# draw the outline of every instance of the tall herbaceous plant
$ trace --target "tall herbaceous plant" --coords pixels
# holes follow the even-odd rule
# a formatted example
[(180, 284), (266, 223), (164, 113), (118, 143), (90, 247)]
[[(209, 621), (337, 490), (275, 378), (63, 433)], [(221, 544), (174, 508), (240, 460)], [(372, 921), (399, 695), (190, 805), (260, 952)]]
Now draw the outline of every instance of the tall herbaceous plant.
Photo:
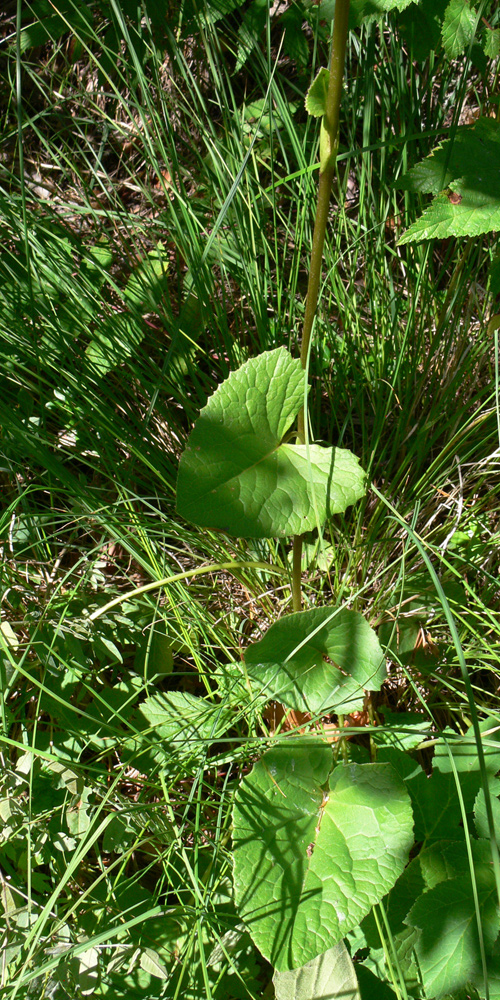
[[(465, 748), (471, 779), (467, 805), (456, 794), (455, 780), (464, 757), (453, 758), (446, 737), (437, 739), (431, 778), (393, 740), (370, 753), (354, 746), (335, 754), (327, 741), (313, 735), (277, 739), (240, 783), (233, 809), (234, 888), (237, 908), (256, 945), (273, 966), (277, 998), (378, 996), (373, 962), (359, 983), (344, 939), (365, 920), (363, 942), (367, 947), (388, 936), (392, 943), (393, 983), (399, 997), (408, 997), (405, 981), (412, 982), (417, 996), (443, 996), (471, 984), (484, 996), (500, 996), (500, 968), (496, 945), (499, 929), (497, 859), (484, 835), (493, 829), (488, 796), (476, 799), (474, 828), (464, 842), (460, 825), (487, 772), (500, 766), (496, 735), (485, 755), (476, 717), (475, 736)], [(179, 465), (176, 508), (188, 521), (241, 538), (293, 538), (293, 613), (283, 617), (245, 651), (246, 670), (268, 699), (318, 719), (330, 712), (342, 717), (365, 707), (371, 692), (380, 690), (386, 676), (384, 656), (376, 634), (360, 613), (334, 605), (301, 611), (301, 551), (303, 535), (354, 504), (366, 493), (366, 476), (352, 451), (312, 443), (307, 417), (307, 375), (321, 276), (323, 248), (336, 161), (344, 57), (349, 25), (349, 0), (336, 0), (330, 66), (319, 71), (305, 98), (308, 113), (320, 119), (319, 187), (300, 358), (281, 347), (249, 360), (220, 385), (200, 414)], [(500, 128), (497, 120), (483, 119), (446, 142), (405, 178), (402, 187), (434, 193), (434, 202), (406, 233), (401, 243), (434, 235), (474, 235), (492, 230), (499, 203)], [(442, 19), (443, 44), (451, 58), (472, 44), (480, 13), (461, 0), (451, 0)], [(410, 0), (388, 1), (377, 8), (404, 10)], [(354, 18), (361, 19), (367, 4), (354, 3)], [(389, 906), (377, 906), (389, 892)], [(483, 170), (476, 177), (479, 153)]]

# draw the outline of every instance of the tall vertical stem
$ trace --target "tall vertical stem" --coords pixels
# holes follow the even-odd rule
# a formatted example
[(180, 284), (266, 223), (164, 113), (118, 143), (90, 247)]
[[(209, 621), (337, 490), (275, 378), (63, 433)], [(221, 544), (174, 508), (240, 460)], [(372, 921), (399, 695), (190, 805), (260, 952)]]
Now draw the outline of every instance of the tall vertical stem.
[[(329, 82), (325, 114), (322, 121), (323, 140), (318, 193), (304, 320), (302, 332), (300, 361), (305, 370), (308, 358), (312, 328), (317, 308), (322, 267), (323, 251), (329, 208), (332, 185), (336, 166), (341, 95), (344, 70), (350, 0), (336, 0), (333, 29)], [(302, 535), (294, 535), (293, 547), (292, 598), (294, 611), (301, 610), (301, 575)], [(297, 436), (300, 443), (305, 443), (305, 405), (298, 413)]]

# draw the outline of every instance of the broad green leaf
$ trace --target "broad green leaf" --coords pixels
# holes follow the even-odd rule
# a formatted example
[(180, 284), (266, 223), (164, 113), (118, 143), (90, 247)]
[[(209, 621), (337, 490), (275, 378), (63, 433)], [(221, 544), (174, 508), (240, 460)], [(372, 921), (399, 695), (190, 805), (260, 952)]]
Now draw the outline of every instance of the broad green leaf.
[(379, 18), (393, 11), (402, 11), (419, 0), (352, 0), (353, 11), (355, 15), (359, 20), (371, 19), (375, 17)]
[[(452, 236), (478, 236), (500, 228), (500, 185), (491, 177), (478, 177), (478, 188), (475, 192), (468, 186), (463, 196), (460, 192), (462, 182), (453, 182), (450, 186), (450, 194), (442, 193), (435, 198), (431, 205), (417, 221), (411, 225), (399, 242), (400, 245), (412, 242), (435, 238), (443, 239)], [(493, 183), (489, 183), (491, 178)]]
[[(477, 793), (481, 785), (481, 777), (476, 742), (472, 728), (462, 737), (457, 739), (454, 733), (446, 734), (437, 741), (433, 759), (433, 769), (434, 773), (448, 774), (453, 772), (453, 764), (458, 774), (465, 807), (467, 812), (472, 810)], [(482, 735), (484, 760), (486, 772), (490, 780), (500, 769), (500, 734), (497, 723), (490, 717), (481, 721), (479, 728)]]
[(199, 525), (224, 530), (237, 537), (279, 537), (308, 531), (335, 513), (343, 511), (365, 493), (365, 476), (356, 457), (349, 450), (281, 443), (304, 400), (305, 374), (298, 359), (293, 359), (285, 348), (277, 348), (249, 361), (231, 375), (216, 391), (200, 414), (180, 463), (177, 487), (177, 510), (180, 515)]
[[(385, 906), (387, 920), (394, 936), (401, 932), (401, 928), (413, 905), (421, 895), (441, 883), (456, 877), (466, 875), (469, 871), (469, 858), (462, 831), (458, 831), (458, 836), (462, 835), (462, 839), (454, 841), (439, 841), (420, 851), (405, 869), (388, 896)], [(474, 864), (488, 864), (491, 854), (487, 841), (472, 841)], [(380, 938), (373, 920), (373, 928), (368, 926), (369, 917), (362, 923), (367, 937), (367, 942), (370, 946), (378, 947)]]
[(236, 60), (236, 64), (234, 72), (236, 73), (242, 68), (251, 52), (258, 46), (260, 35), (265, 26), (268, 13), (268, 0), (254, 0), (243, 15), (243, 19), (238, 31), (238, 47)]
[[(489, 839), (490, 835), (489, 826), (487, 816), (484, 790), (482, 787), (477, 795), (474, 807), (474, 821), (477, 834), (480, 837)], [(489, 789), (494, 823), (497, 839), (497, 843), (500, 842), (500, 801), (498, 797), (500, 793), (500, 779), (494, 778), (489, 781)]]
[(451, 0), (446, 9), (442, 31), (442, 40), (444, 49), (449, 59), (454, 59), (465, 51), (472, 40), (476, 21), (476, 12), (470, 8), (468, 0)]
[(99, 981), (99, 952), (95, 947), (90, 947), (84, 952), (78, 955), (78, 990), (84, 996), (92, 995), (95, 991)]
[(40, 2), (25, 7), (24, 19), (31, 22), (20, 31), (20, 47), (22, 52), (33, 47), (37, 47), (58, 39), (70, 30), (74, 37), (92, 37), (92, 11), (89, 4), (73, 0), (58, 0), (57, 4), (50, 3), (50, 0), (40, 0)]
[(339, 942), (393, 886), (405, 865), (413, 842), (411, 805), (402, 781), (389, 765), (379, 764), (337, 766), (330, 775), (333, 754), (327, 745), (291, 739), (267, 752), (240, 785), (234, 804), (234, 878), (236, 906), (258, 948), (279, 972), (301, 967)]
[(169, 262), (162, 243), (160, 241), (155, 249), (150, 251), (134, 270), (129, 279), (123, 293), (126, 299), (134, 306), (142, 311), (155, 309), (161, 302), (165, 295), (169, 300), (169, 289), (168, 272)]
[(329, 81), (329, 70), (323, 67), (319, 70), (314, 80), (308, 89), (305, 101), (305, 106), (308, 114), (314, 117), (322, 117), (326, 111), (326, 104)]
[[(500, 958), (496, 955), (488, 960), (487, 964), (488, 974), (488, 988), (489, 1000), (500, 1000)], [(478, 990), (481, 1000), (486, 997), (483, 983), (478, 983)]]
[(500, 28), (492, 29), (488, 27), (486, 30), (484, 48), (485, 55), (489, 58), (496, 58), (500, 53)]
[(500, 229), (500, 122), (489, 118), (481, 118), (471, 127), (458, 130), (450, 152), (450, 140), (445, 141), (424, 161), (411, 170), (398, 185), (404, 189), (431, 192), (437, 196), (416, 222), (412, 224), (400, 240), (400, 244), (432, 238), (444, 238), (450, 236), (474, 236)]
[(386, 677), (385, 660), (376, 635), (361, 614), (347, 609), (336, 612), (331, 608), (321, 608), (285, 616), (269, 628), (263, 639), (249, 647), (245, 654), (245, 661), (249, 676), (258, 682), (261, 689), (268, 699), (277, 699), (292, 709), (314, 713), (332, 711), (347, 713), (363, 708), (364, 690), (379, 690)]
[[(199, 11), (202, 18), (201, 23), (210, 24), (216, 23), (220, 18), (225, 17), (237, 8), (241, 6), (241, 0), (211, 0), (206, 6), (206, 10)], [(198, 21), (192, 23), (198, 25)], [(199, 9), (195, 7), (197, 13)]]
[(361, 1000), (353, 963), (344, 941), (339, 943), (298, 969), (274, 972), (273, 981), (275, 989), (275, 1000), (330, 1000), (335, 997), (344, 1000)]
[(181, 754), (194, 759), (204, 756), (207, 747), (217, 736), (221, 736), (226, 729), (231, 717), (228, 709), (222, 709), (220, 705), (206, 701), (187, 692), (173, 691), (166, 693), (160, 693), (147, 698), (139, 707), (139, 713), (149, 724), (154, 732), (155, 742), (159, 744), (158, 751), (163, 755)]
[(127, 817), (117, 814), (112, 816), (104, 832), (102, 843), (102, 850), (106, 853), (124, 853), (137, 838), (137, 830), (133, 829)]
[(144, 336), (144, 329), (141, 321), (136, 317), (123, 312), (115, 314), (112, 319), (108, 318), (102, 326), (97, 329), (85, 352), (85, 358), (92, 373), (101, 377), (118, 366), (128, 357), (135, 354)]
[(461, 818), (460, 805), (453, 773), (441, 773), (435, 770), (430, 777), (421, 769), (406, 780), (407, 787), (412, 800), (415, 819), (415, 838), (417, 842), (423, 842), (427, 845), (438, 840), (457, 837), (459, 833)]
[(448, 0), (420, 0), (419, 5), (413, 4), (400, 14), (398, 18), (398, 29), (405, 40), (412, 58), (422, 63), (427, 59), (431, 52), (440, 50), (442, 42), (441, 28)]
[(164, 620), (160, 619), (152, 622), (149, 627), (145, 629), (142, 640), (138, 646), (134, 660), (134, 670), (150, 679), (156, 676), (162, 676), (170, 674), (173, 669), (173, 652), (171, 643), (167, 633), (167, 627)]
[(93, 808), (89, 801), (92, 795), (92, 789), (86, 786), (80, 794), (74, 795), (66, 810), (65, 818), (70, 834), (77, 838), (81, 837), (88, 829), (90, 825)]
[[(470, 981), (482, 983), (482, 969), (476, 916), (470, 874), (465, 874), (443, 881), (422, 895), (413, 906), (405, 922), (420, 930), (415, 946), (427, 996), (432, 997), (454, 992)], [(491, 864), (475, 864), (475, 874), (478, 891), (481, 925), (486, 954), (490, 954), (500, 929), (500, 918), (495, 879)]]
[(168, 979), (169, 975), (168, 970), (160, 959), (157, 952), (151, 948), (147, 948), (141, 953), (140, 960), (140, 965), (143, 970), (152, 976), (162, 979)]
[(306, 37), (302, 28), (304, 15), (302, 6), (296, 5), (290, 5), (281, 16), (279, 22), (279, 27), (283, 34), (283, 54), (287, 56), (297, 64), (300, 68), (305, 70), (309, 63), (310, 55), (308, 43)]
[(0, 623), (0, 645), (9, 648), (14, 652), (18, 649), (20, 644), (17, 636), (9, 622), (6, 620)]
[(77, 841), (63, 831), (59, 831), (54, 834), (52, 834), (51, 843), (54, 848), (62, 853), (74, 851), (77, 845)]
[[(382, 762), (389, 763), (404, 781), (406, 781), (422, 773), (422, 769), (419, 763), (412, 758), (407, 752), (399, 748), (395, 739), (392, 743), (388, 740), (386, 744), (384, 741), (379, 741), (377, 736), (376, 742), (377, 744), (377, 761)], [(361, 747), (356, 747), (357, 752), (364, 749)], [(369, 762), (363, 760), (358, 762)]]

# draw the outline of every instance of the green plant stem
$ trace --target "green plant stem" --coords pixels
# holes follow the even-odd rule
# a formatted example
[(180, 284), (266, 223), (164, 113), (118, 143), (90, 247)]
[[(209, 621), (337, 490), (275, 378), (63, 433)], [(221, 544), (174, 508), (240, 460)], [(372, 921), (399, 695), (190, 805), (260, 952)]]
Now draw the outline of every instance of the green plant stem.
[[(312, 330), (317, 308), (322, 267), (323, 252), (332, 186), (336, 167), (341, 96), (344, 70), (350, 0), (337, 0), (335, 7), (329, 81), (325, 113), (322, 123), (327, 153), (325, 163), (321, 161), (317, 204), (312, 246), (304, 320), (302, 332), (300, 360), (303, 368), (306, 369)], [(292, 602), (294, 611), (301, 611), (301, 570), (302, 536), (294, 535), (293, 547)], [(305, 443), (305, 427), (306, 409), (305, 402), (298, 415), (297, 434), (299, 443)]]

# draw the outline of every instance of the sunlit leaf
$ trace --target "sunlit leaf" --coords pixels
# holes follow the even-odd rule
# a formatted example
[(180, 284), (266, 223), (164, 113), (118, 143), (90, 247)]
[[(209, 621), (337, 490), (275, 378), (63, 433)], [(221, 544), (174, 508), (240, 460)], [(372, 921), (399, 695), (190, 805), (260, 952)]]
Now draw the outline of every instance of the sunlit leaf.
[(365, 493), (365, 475), (356, 457), (346, 449), (299, 445), (282, 442), (304, 400), (305, 374), (298, 359), (293, 359), (285, 348), (277, 348), (249, 361), (231, 375), (216, 391), (200, 414), (181, 459), (177, 487), (177, 507), (179, 514), (198, 525), (224, 530), (237, 537), (279, 537), (308, 531), (335, 513), (343, 511)]
[(334, 997), (344, 1000), (361, 1000), (353, 963), (344, 941), (339, 943), (300, 968), (288, 971), (276, 971), (273, 977), (273, 982), (275, 989), (275, 1000), (330, 1000)]
[(234, 879), (237, 908), (258, 948), (279, 972), (302, 966), (340, 941), (391, 888), (405, 866), (413, 842), (411, 806), (404, 784), (389, 765), (367, 764), (332, 767), (332, 751), (327, 745), (292, 739), (266, 753), (240, 785), (234, 807)]
[(249, 647), (245, 654), (245, 661), (250, 678), (258, 681), (264, 694), (270, 699), (278, 699), (292, 709), (317, 713), (334, 710), (345, 714), (362, 708), (365, 689), (379, 690), (386, 676), (384, 656), (375, 633), (361, 614), (347, 609), (335, 610), (327, 607), (285, 616), (269, 628), (263, 639)]

